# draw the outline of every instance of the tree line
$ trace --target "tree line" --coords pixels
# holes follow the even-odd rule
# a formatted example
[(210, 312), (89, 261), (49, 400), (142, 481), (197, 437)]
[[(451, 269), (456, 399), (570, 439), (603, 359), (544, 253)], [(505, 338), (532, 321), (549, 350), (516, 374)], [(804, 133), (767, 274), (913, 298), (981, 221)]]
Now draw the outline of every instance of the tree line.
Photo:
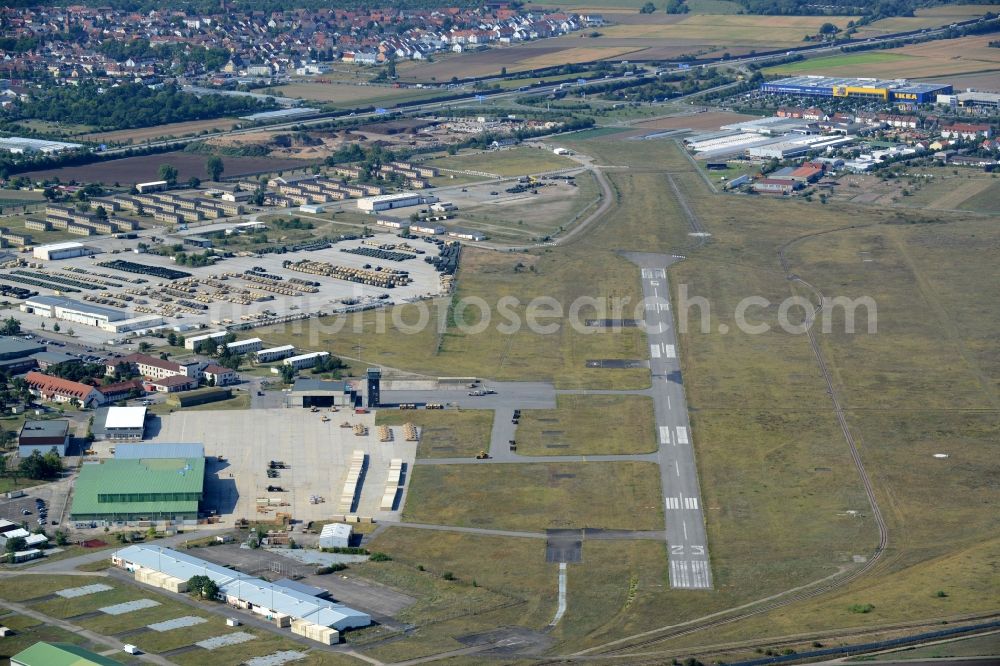
[(178, 122), (246, 114), (277, 107), (274, 103), (267, 104), (250, 97), (215, 95), (195, 95), (183, 92), (177, 85), (168, 85), (155, 90), (142, 84), (126, 84), (101, 91), (95, 83), (84, 83), (79, 86), (69, 86), (46, 89), (35, 93), (29, 101), (7, 112), (8, 119), (35, 119), (89, 125), (101, 130), (110, 130), (154, 126)]

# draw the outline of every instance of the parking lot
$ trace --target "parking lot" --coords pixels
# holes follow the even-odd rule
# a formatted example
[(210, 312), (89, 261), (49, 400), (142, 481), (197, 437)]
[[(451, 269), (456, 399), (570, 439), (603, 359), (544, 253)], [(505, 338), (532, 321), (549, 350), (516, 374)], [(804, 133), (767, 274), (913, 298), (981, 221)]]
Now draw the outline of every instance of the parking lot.
[[(328, 519), (333, 515), (349, 513), (381, 519), (392, 519), (399, 515), (405, 500), (405, 485), (415, 457), (417, 443), (405, 441), (402, 427), (393, 428), (393, 442), (380, 442), (372, 413), (361, 415), (345, 410), (334, 412), (289, 408), (230, 411), (181, 411), (162, 417), (160, 430), (151, 441), (204, 443), (209, 462), (206, 471), (206, 506), (216, 509), (225, 519), (223, 525), (240, 518), (252, 520), (274, 518), (277, 512), (288, 512), (297, 522)], [(363, 450), (367, 457), (355, 511), (341, 511), (340, 500), (354, 450)], [(402, 458), (404, 488), (394, 511), (380, 511), (392, 458)], [(273, 479), (266, 476), (270, 460), (286, 463)], [(258, 499), (272, 499), (266, 511), (258, 512)], [(366, 434), (356, 435), (355, 425), (364, 426)], [(281, 491), (267, 491), (268, 486), (281, 487)], [(212, 456), (221, 456), (224, 461), (212, 461)], [(347, 422), (353, 427), (341, 427)]]
[[(41, 517), (47, 522), (42, 526), (48, 529), (60, 526), (63, 522), (63, 515), (67, 497), (70, 487), (69, 481), (64, 479), (60, 481), (25, 489), (25, 497), (8, 499), (5, 494), (0, 497), (0, 519), (5, 519), (16, 523), (27, 522), (29, 531), (39, 526), (38, 521)], [(40, 508), (36, 503), (36, 499), (41, 499), (44, 503), (44, 511), (40, 512)]]

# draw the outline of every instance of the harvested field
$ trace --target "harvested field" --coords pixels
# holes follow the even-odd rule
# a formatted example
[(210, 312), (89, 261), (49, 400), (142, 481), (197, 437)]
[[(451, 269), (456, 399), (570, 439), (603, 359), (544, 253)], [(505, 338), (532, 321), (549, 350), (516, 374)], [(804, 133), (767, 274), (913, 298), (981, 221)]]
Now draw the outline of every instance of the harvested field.
[[(941, 40), (883, 51), (846, 54), (807, 60), (769, 68), (765, 71), (769, 73), (794, 74), (811, 73), (834, 76), (860, 76), (886, 78), (906, 78), (923, 79), (929, 76), (943, 76), (960, 73), (1000, 72), (1000, 49), (990, 48), (987, 43), (996, 37), (987, 35), (947, 40)], [(947, 82), (955, 84), (949, 77)]]
[(707, 113), (681, 115), (668, 117), (634, 124), (633, 127), (647, 129), (685, 129), (706, 130), (717, 129), (722, 125), (743, 121), (751, 120), (757, 117), (743, 114), (724, 112), (705, 112)]
[(1000, 92), (1000, 69), (995, 71), (962, 75), (953, 75), (945, 77), (933, 77), (926, 79), (927, 81), (948, 83), (953, 85), (956, 90), (962, 90), (968, 88), (985, 91)]
[(79, 141), (113, 144), (132, 144), (167, 137), (179, 137), (199, 134), (203, 131), (228, 130), (240, 122), (234, 118), (218, 118), (214, 119), (174, 123), (145, 128), (140, 128), (99, 133), (86, 134), (76, 137)]
[(317, 81), (301, 81), (274, 89), (276, 93), (283, 96), (333, 104), (334, 106), (359, 107), (385, 103), (392, 105), (402, 102), (421, 99), (446, 93), (440, 90), (435, 90), (404, 88), (395, 88), (385, 85), (353, 85), (345, 83), (321, 83)]
[(618, 25), (606, 27), (601, 30), (603, 37), (596, 40), (599, 44), (605, 38), (618, 38), (698, 41), (720, 45), (763, 44), (778, 46), (786, 44), (800, 45), (804, 36), (808, 34), (816, 34), (822, 24), (828, 21), (843, 29), (849, 21), (858, 18), (847, 16), (763, 16), (745, 15), (713, 16), (687, 14), (682, 21), (664, 23), (645, 21), (629, 25)]
[(860, 27), (856, 35), (859, 38), (879, 37), (888, 34), (904, 31), (938, 27), (958, 21), (963, 21), (973, 17), (985, 14), (990, 9), (985, 5), (946, 5), (937, 7), (917, 9), (914, 17), (894, 17), (880, 20), (868, 25)]
[(412, 81), (447, 81), (454, 77), (475, 77), (499, 74), (502, 67), (511, 73), (531, 69), (547, 67), (569, 63), (579, 63), (614, 58), (644, 47), (646, 44), (619, 46), (606, 45), (600, 39), (583, 41), (577, 34), (573, 36), (546, 40), (505, 48), (496, 48), (472, 53), (443, 56), (432, 64), (411, 62), (399, 64), (397, 70), (402, 79)]
[(417, 81), (449, 81), (453, 76), (462, 77), (477, 77), (500, 73), (501, 67), (506, 67), (509, 72), (519, 71), (527, 68), (517, 66), (521, 60), (533, 58), (564, 50), (557, 46), (542, 46), (540, 41), (528, 45), (506, 48), (499, 48), (465, 54), (443, 55), (432, 63), (405, 62), (397, 65), (397, 71), (401, 79)]
[[(74, 180), (81, 182), (121, 183), (125, 184), (156, 180), (159, 165), (170, 164), (178, 169), (178, 181), (184, 181), (193, 176), (205, 179), (205, 162), (210, 155), (176, 152), (125, 158), (87, 165), (29, 172), (23, 175), (33, 179), (44, 179), (58, 177), (63, 182)], [(261, 172), (306, 167), (309, 163), (301, 160), (252, 157), (234, 157), (224, 156), (225, 178)]]
[[(555, 66), (570, 63), (588, 62), (611, 59), (634, 52), (638, 49), (633, 46), (594, 46), (590, 47), (580, 47), (559, 51), (522, 60), (519, 64), (520, 69), (530, 69)], [(594, 41), (599, 44), (599, 39)]]

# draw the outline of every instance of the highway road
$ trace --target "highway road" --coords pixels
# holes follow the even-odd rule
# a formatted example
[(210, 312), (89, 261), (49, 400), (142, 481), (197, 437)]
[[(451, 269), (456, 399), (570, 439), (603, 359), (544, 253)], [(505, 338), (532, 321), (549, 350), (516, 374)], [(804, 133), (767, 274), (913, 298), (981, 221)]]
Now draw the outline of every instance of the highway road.
[[(267, 131), (302, 128), (324, 123), (337, 119), (371, 119), (385, 117), (394, 113), (410, 114), (434, 110), (472, 102), (532, 95), (549, 94), (564, 87), (565, 81), (523, 90), (471, 91), (466, 95), (455, 99), (403, 106), (388, 107), (381, 113), (370, 111), (347, 113), (349, 109), (319, 115), (304, 119), (273, 124), (208, 133), (196, 136), (150, 142), (105, 150), (102, 154), (125, 154), (134, 149), (174, 145), (179, 146), (216, 137)], [(660, 68), (663, 73), (673, 73), (687, 71), (696, 67), (736, 66), (760, 63), (782, 58), (792, 54), (805, 56), (824, 55), (841, 50), (841, 44), (817, 44), (792, 49), (786, 52), (753, 55), (692, 65), (685, 64), (684, 68)], [(900, 38), (921, 34), (929, 37), (943, 34), (950, 26), (926, 30), (899, 32), (864, 41), (854, 41), (847, 44), (853, 46), (865, 43), (874, 46)], [(614, 77), (593, 79), (582, 85), (570, 84), (566, 86), (569, 90), (618, 81), (633, 77), (618, 76)], [(980, 21), (979, 17), (954, 23), (958, 27), (963, 27)], [(490, 79), (483, 82), (488, 84), (503, 79)], [(701, 91), (690, 96), (696, 96), (709, 91)]]
[(657, 455), (661, 476), (670, 567), (669, 576), (672, 588), (707, 589), (712, 587), (712, 580), (703, 507), (681, 372), (676, 334), (670, 304), (666, 268), (678, 258), (667, 255), (628, 252), (627, 257), (641, 267), (641, 282), (646, 305), (645, 320), (647, 339), (650, 346), (650, 363), (655, 422), (659, 445)]

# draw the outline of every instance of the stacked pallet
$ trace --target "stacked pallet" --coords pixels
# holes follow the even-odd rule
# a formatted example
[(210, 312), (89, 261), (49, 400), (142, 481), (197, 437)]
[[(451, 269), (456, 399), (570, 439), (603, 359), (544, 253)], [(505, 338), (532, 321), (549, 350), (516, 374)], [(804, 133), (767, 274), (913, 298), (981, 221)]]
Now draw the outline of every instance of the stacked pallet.
[(367, 427), (360, 423), (353, 425), (353, 431), (356, 436), (363, 436), (367, 435), (368, 431)]
[(391, 442), (393, 439), (393, 435), (392, 431), (390, 427), (386, 425), (379, 425), (378, 428), (378, 436), (380, 442)]
[(394, 507), (401, 480), (402, 470), (402, 459), (396, 458), (390, 460), (389, 472), (383, 497), (380, 506), (381, 510), (391, 511)]
[(366, 456), (362, 450), (355, 450), (352, 457), (340, 502), (340, 511), (345, 512), (349, 512), (354, 510), (354, 506), (361, 484), (361, 474), (364, 468)]
[(403, 431), (405, 440), (409, 442), (414, 442), (419, 440), (419, 437), (417, 429), (412, 423), (406, 423), (403, 427)]

